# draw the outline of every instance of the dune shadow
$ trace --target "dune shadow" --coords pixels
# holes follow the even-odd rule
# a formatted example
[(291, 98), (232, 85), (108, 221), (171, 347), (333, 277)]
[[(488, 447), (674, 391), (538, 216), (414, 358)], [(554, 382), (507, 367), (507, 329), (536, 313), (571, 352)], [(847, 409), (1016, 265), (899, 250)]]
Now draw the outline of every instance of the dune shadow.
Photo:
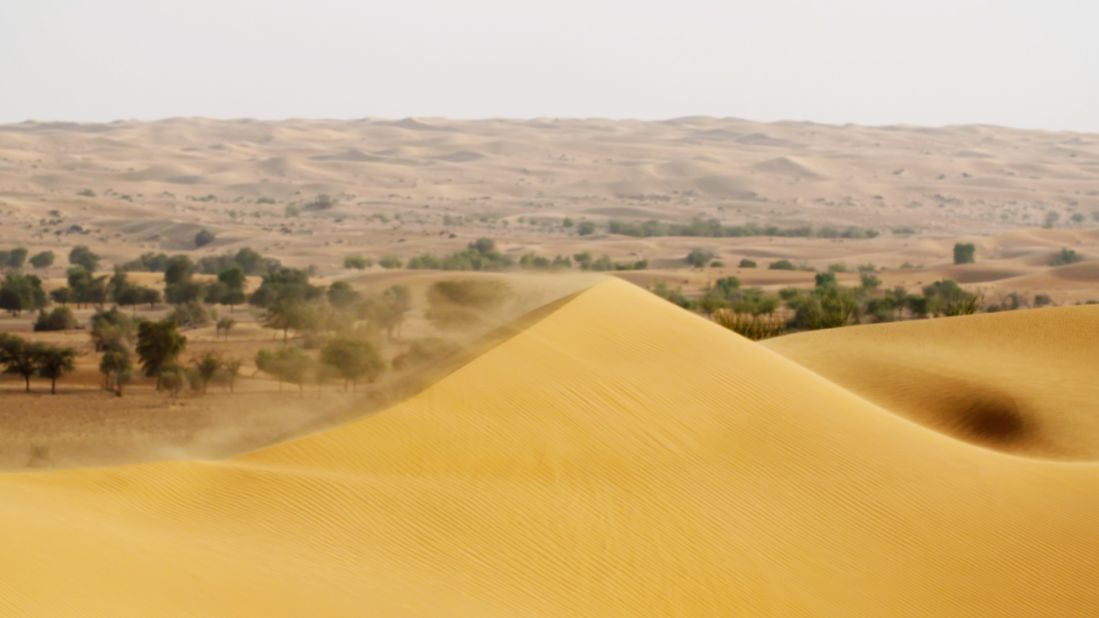
[(1016, 401), (1008, 395), (985, 388), (977, 389), (970, 388), (966, 391), (944, 398), (940, 409), (936, 412), (953, 432), (960, 437), (1008, 449), (1014, 445), (1032, 442), (1037, 438), (1038, 428), (1035, 418), (1025, 414)]

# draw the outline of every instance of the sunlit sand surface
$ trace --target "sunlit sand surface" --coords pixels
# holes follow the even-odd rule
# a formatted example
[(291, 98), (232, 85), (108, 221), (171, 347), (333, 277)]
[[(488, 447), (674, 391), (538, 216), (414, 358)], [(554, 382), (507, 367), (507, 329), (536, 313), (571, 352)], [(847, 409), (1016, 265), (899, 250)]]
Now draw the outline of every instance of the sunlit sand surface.
[(759, 346), (619, 280), (596, 284), (420, 393), (392, 407), (348, 424), (222, 461), (176, 461), (0, 476), (0, 545), (4, 553), (0, 609), (6, 615), (214, 615), (627, 616), (650, 615), (1078, 616), (1099, 614), (1099, 421), (1095, 411), (1098, 307), (1063, 308), (792, 335)]

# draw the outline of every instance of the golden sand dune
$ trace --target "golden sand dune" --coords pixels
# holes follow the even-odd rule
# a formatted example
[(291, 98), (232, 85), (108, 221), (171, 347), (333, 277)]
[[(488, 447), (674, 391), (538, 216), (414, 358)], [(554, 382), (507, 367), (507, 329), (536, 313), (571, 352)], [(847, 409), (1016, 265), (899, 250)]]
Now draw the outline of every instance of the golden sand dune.
[(947, 320), (908, 322), (798, 334), (767, 341), (764, 345), (885, 408), (959, 438), (1007, 452), (1060, 459), (1099, 460), (1099, 384), (1094, 373), (1099, 361), (1099, 307), (1083, 306), (976, 315)]
[[(855, 371), (843, 386), (621, 281), (607, 281), (581, 293), (549, 315), (400, 405), (346, 426), (225, 461), (152, 463), (129, 467), (0, 476), (1, 540), (5, 555), (0, 611), (33, 615), (487, 615), (510, 616), (705, 615), (1092, 615), (1099, 611), (1099, 551), (1099, 466), (1012, 455), (948, 436), (871, 402), (877, 397)], [(1081, 333), (1099, 314), (1084, 308), (915, 323), (787, 338), (772, 347), (827, 374), (829, 367), (816, 352), (832, 343), (837, 365), (860, 359), (927, 377), (942, 367), (957, 383), (937, 382), (926, 390), (981, 388), (1019, 398), (1020, 414), (1042, 422), (1036, 434), (1018, 439), (1085, 460), (1095, 436), (1072, 392), (1084, 393), (1091, 340)], [(843, 352), (839, 341), (850, 332), (853, 352)], [(1022, 400), (1041, 389), (1048, 401)], [(936, 356), (929, 344), (952, 346)]]

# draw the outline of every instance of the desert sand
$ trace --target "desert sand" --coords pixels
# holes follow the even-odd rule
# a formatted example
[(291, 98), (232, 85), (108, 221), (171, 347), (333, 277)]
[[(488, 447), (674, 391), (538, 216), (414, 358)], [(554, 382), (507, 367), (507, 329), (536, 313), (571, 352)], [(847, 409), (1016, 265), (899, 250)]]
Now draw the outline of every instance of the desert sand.
[[(22, 243), (33, 251), (86, 244), (115, 265), (145, 251), (190, 251), (197, 257), (248, 246), (298, 267), (314, 264), (321, 273), (339, 275), (345, 255), (410, 257), (421, 252), (448, 253), (481, 236), (491, 236), (512, 258), (531, 252), (550, 257), (586, 251), (620, 260), (648, 259), (651, 271), (626, 275), (644, 284), (658, 280), (696, 290), (717, 276), (736, 274), (747, 284), (773, 288), (811, 283), (813, 274), (736, 270), (743, 257), (765, 263), (785, 258), (821, 269), (833, 263), (872, 264), (889, 270), (884, 283), (917, 287), (947, 275), (980, 289), (993, 299), (1011, 292), (1049, 294), (1058, 304), (1095, 300), (1099, 258), (1099, 135), (973, 125), (944, 127), (827, 125), (804, 122), (761, 123), (732, 118), (689, 117), (656, 122), (596, 119), (454, 120), (432, 118), (268, 121), (189, 118), (97, 124), (30, 122), (0, 127), (0, 249)], [(825, 226), (876, 229), (878, 238), (633, 238), (604, 232), (608, 220), (685, 222), (709, 217), (728, 225)], [(681, 260), (694, 246), (713, 250), (727, 267), (691, 274)], [(1064, 247), (1075, 249), (1091, 263), (1058, 270), (1048, 267), (1049, 257)], [(977, 264), (953, 268), (950, 247), (961, 240), (977, 244)], [(214, 243), (195, 251), (192, 238), (202, 228), (217, 234)], [(595, 235), (581, 236), (564, 219), (600, 225)], [(319, 194), (332, 197), (332, 208), (310, 210)], [(1050, 229), (1039, 229), (1053, 212), (1057, 219)]]
[(540, 319), (401, 403), (348, 424), (223, 460), (162, 461), (129, 466), (0, 475), (3, 560), (0, 606), (7, 615), (476, 615), (480, 616), (793, 615), (1092, 615), (1099, 612), (1098, 431), (1094, 418), (1097, 307), (1059, 308), (862, 327), (796, 335), (757, 345), (620, 280), (606, 279), (569, 298)]

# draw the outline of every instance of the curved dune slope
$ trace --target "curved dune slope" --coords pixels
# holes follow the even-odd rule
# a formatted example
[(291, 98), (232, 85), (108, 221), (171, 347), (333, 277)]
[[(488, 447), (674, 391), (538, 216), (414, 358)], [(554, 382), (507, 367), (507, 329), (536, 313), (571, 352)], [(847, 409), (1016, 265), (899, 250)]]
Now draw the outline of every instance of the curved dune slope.
[(763, 345), (890, 410), (955, 437), (999, 450), (1028, 456), (1075, 460), (1099, 460), (1099, 380), (1095, 379), (1099, 361), (1099, 307), (1082, 306), (987, 314), (942, 320), (895, 323), (798, 334), (771, 340)]
[(356, 423), (222, 462), (164, 462), (123, 468), (0, 476), (0, 543), (4, 550), (0, 607), (6, 615), (386, 615), (571, 616), (646, 615), (1087, 615), (1099, 612), (1099, 525), (1099, 466), (1015, 457), (953, 439), (876, 406), (798, 365), (618, 280), (585, 291), (556, 311), (406, 402)]

